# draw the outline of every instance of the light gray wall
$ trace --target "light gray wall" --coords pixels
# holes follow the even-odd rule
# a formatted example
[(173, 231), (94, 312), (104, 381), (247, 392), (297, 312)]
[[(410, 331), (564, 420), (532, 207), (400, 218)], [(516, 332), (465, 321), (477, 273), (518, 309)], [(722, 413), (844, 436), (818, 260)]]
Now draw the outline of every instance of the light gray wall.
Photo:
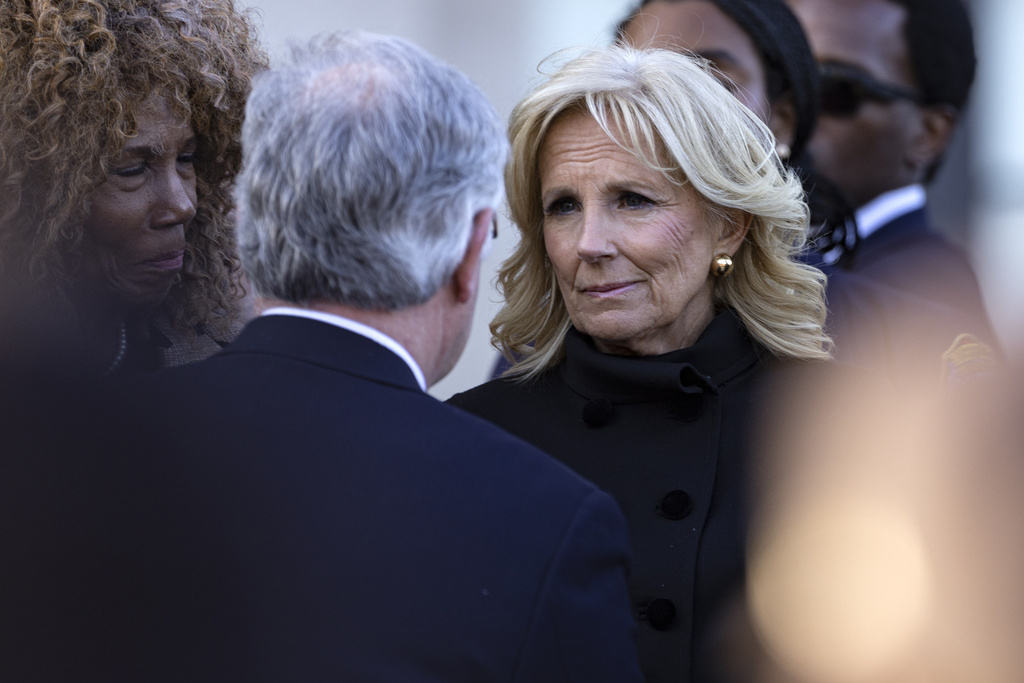
[(1020, 38), (1024, 24), (1024, 3), (1019, 0), (974, 0), (979, 70), (971, 105), (971, 147), (966, 181), (972, 189), (969, 216), (971, 227), (968, 243), (993, 321), (1007, 351), (1017, 357), (1024, 357), (1024, 41)]

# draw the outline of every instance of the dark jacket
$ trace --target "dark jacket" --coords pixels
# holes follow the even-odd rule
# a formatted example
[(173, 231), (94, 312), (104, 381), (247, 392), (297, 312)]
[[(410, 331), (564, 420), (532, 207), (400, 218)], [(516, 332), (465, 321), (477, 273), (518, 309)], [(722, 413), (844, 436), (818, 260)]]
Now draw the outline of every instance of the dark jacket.
[(616, 498), (629, 524), (634, 558), (629, 587), (635, 616), (641, 621), (638, 642), (642, 667), (649, 683), (718, 680), (721, 663), (716, 643), (731, 602), (742, 589), (748, 501), (746, 487), (750, 464), (750, 437), (758, 403), (763, 401), (767, 354), (747, 336), (736, 315), (728, 311), (718, 314), (693, 347), (654, 357), (626, 357), (599, 353), (589, 338), (571, 328), (565, 342), (566, 360), (531, 384), (498, 379), (451, 398), (451, 403), (486, 418), (555, 456)]
[(926, 210), (922, 208), (907, 213), (882, 226), (860, 241), (848, 267), (850, 272), (890, 287), (972, 314), (980, 314), (987, 321), (979, 285), (970, 263), (963, 251), (950, 243), (930, 226)]
[[(518, 439), (421, 391), (410, 368), (394, 353), (367, 338), (323, 322), (288, 316), (267, 316), (251, 321), (237, 341), (209, 360), (126, 380), (135, 423), (119, 427), (135, 449), (126, 458), (110, 454), (88, 466), (110, 465), (113, 479), (101, 472), (103, 498), (90, 499), (91, 486), (76, 488), (35, 536), (51, 553), (66, 548), (65, 566), (87, 555), (95, 559), (70, 583), (34, 569), (32, 548), (6, 547), (22, 568), (11, 588), (25, 597), (26, 612), (3, 616), (18, 621), (18, 643), (47, 648), (48, 659), (7, 650), (0, 667), (20, 681), (18, 661), (52, 674), (34, 680), (87, 676), (92, 680), (316, 681), (615, 682), (640, 680), (626, 585), (628, 543), (625, 523), (613, 500), (563, 466)], [(44, 481), (35, 490), (19, 484), (19, 504), (31, 509), (51, 487)], [(79, 542), (109, 528), (113, 531), (99, 545)], [(89, 622), (88, 632), (62, 625)]]
[(924, 209), (917, 209), (895, 219), (860, 241), (854, 254), (845, 267), (827, 266), (822, 269), (830, 278), (827, 292), (830, 310), (830, 331), (836, 340), (840, 357), (844, 356), (848, 340), (865, 345), (888, 336), (892, 341), (885, 345), (893, 354), (908, 357), (925, 353), (936, 358), (962, 333), (971, 333), (994, 347), (996, 341), (977, 279), (965, 254), (932, 229)]

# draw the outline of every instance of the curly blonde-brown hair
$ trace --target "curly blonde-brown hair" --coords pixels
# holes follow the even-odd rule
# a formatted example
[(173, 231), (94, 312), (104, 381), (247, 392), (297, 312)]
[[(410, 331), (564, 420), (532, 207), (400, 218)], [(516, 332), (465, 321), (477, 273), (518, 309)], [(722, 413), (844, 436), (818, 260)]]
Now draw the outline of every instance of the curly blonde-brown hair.
[(108, 165), (135, 133), (137, 110), (151, 92), (163, 93), (191, 122), (198, 138), (195, 159), (197, 210), (187, 230), (183, 269), (162, 307), (173, 327), (189, 331), (204, 323), (221, 332), (239, 312), (238, 259), (230, 213), (232, 206), (231, 183), (241, 166), (240, 132), (252, 75), (268, 66), (249, 15), (235, 9), (232, 0), (4, 0), (0, 7), (0, 268), (5, 276), (13, 273), (66, 295), (72, 285), (71, 257), (82, 238), (90, 194), (106, 180)]

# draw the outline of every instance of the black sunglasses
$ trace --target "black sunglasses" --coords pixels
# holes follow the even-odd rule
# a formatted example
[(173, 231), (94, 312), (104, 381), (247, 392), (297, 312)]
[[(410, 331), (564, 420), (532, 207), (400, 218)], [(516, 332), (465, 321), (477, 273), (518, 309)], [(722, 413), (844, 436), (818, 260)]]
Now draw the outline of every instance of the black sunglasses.
[(878, 81), (862, 71), (827, 64), (821, 66), (820, 91), (820, 114), (840, 117), (853, 117), (863, 103), (867, 100), (884, 103), (900, 100), (907, 100), (921, 104), (925, 98), (918, 91), (902, 86)]

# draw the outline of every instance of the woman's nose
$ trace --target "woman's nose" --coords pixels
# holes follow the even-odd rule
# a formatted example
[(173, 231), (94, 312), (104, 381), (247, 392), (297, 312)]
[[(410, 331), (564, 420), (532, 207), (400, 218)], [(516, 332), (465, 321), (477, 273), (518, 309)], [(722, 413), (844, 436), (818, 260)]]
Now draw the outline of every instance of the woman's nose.
[(157, 218), (155, 222), (157, 226), (172, 226), (187, 223), (195, 216), (197, 199), (195, 176), (193, 172), (183, 173), (176, 168), (164, 172), (162, 180), (158, 185), (158, 199)]
[(578, 234), (577, 249), (578, 256), (583, 262), (591, 263), (614, 257), (616, 250), (613, 238), (613, 226), (609, 223), (609, 218), (598, 211), (584, 211), (581, 220), (580, 230)]

